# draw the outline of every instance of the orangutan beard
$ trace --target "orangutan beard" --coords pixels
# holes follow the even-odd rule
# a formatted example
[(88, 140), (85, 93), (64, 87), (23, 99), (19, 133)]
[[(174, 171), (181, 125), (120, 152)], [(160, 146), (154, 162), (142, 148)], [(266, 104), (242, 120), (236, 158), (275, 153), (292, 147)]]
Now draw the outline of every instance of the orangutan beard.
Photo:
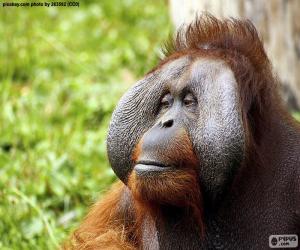
[(193, 169), (177, 169), (179, 170), (166, 171), (157, 174), (139, 175), (133, 170), (128, 181), (128, 186), (131, 191), (135, 204), (136, 208), (142, 216), (149, 212), (157, 215), (159, 212), (159, 207), (164, 206), (171, 206), (184, 209), (190, 212), (199, 226), (201, 233), (203, 230), (203, 225), (202, 214), (203, 210), (202, 203), (202, 199), (197, 172)]

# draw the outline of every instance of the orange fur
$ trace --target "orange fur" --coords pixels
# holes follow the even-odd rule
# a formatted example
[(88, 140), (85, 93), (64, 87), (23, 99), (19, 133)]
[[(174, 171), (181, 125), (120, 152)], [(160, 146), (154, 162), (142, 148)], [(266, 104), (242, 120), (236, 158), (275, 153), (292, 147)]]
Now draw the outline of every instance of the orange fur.
[(124, 184), (118, 181), (102, 200), (94, 205), (79, 228), (73, 233), (69, 242), (65, 245), (65, 249), (80, 249), (89, 250), (94, 249), (129, 250), (136, 249), (136, 244), (133, 239), (130, 243), (130, 234), (133, 230), (134, 223), (129, 223), (132, 225), (126, 225), (126, 218), (120, 209), (120, 202), (122, 194), (126, 188)]
[(185, 169), (183, 170), (175, 170), (163, 173), (156, 176), (149, 176), (145, 178), (137, 176), (135, 172), (132, 173), (129, 179), (128, 185), (134, 198), (137, 220), (140, 224), (143, 217), (148, 214), (151, 220), (155, 221), (160, 218), (159, 210), (159, 206), (168, 205), (183, 208), (191, 212), (199, 227), (200, 233), (203, 236), (204, 226), (202, 216), (202, 199), (198, 182), (198, 175), (194, 169)]

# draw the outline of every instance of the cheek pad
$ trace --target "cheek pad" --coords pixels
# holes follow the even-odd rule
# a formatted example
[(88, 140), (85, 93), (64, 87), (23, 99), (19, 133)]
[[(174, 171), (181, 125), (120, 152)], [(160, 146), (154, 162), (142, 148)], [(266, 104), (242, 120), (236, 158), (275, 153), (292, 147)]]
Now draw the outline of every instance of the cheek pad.
[(213, 190), (223, 185), (229, 174), (233, 172), (237, 166), (236, 162), (240, 163), (242, 161), (244, 154), (244, 145), (245, 141), (243, 124), (238, 110), (226, 116), (219, 115), (218, 112), (210, 111), (212, 112), (206, 112), (202, 110), (200, 113), (199, 119), (191, 133), (193, 145), (200, 162), (199, 171), (200, 171), (199, 175), (201, 180), (208, 190)]
[(158, 104), (158, 94), (160, 91), (162, 83), (153, 83), (146, 79), (139, 82), (129, 90), (127, 92), (120, 100), (112, 116), (107, 139), (107, 147), (108, 157), (112, 168), (118, 177), (124, 182), (125, 182), (132, 168), (132, 151), (145, 131), (146, 131), (154, 124), (156, 117), (156, 107)]

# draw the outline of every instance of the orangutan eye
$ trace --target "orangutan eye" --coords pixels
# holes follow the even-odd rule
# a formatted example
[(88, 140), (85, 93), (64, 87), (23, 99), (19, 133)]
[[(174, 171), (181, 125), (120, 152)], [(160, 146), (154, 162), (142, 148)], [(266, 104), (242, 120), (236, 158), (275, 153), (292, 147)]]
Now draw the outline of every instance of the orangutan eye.
[(174, 100), (173, 99), (172, 95), (169, 93), (165, 95), (162, 99), (160, 103), (160, 107), (161, 109), (165, 109), (171, 107), (173, 103)]
[(183, 105), (186, 107), (191, 107), (196, 105), (197, 103), (197, 101), (195, 97), (190, 93), (186, 95), (183, 100)]

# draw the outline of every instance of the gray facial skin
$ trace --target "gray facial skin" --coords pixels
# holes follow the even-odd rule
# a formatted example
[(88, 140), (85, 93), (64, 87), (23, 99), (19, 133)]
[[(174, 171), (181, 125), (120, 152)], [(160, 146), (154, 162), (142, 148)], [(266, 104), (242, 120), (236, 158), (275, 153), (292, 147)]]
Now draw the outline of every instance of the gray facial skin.
[(214, 61), (206, 59), (200, 59), (193, 64), (191, 68), (191, 80), (192, 86), (195, 86), (195, 91), (198, 95), (199, 115), (196, 126), (191, 133), (192, 141), (201, 163), (200, 170), (200, 180), (204, 187), (208, 192), (213, 194), (222, 190), (224, 185), (230, 178), (234, 171), (240, 164), (244, 155), (244, 146), (245, 142), (241, 111), (239, 104), (238, 87), (235, 79), (233, 73), (230, 68), (220, 61)]
[(127, 178), (134, 166), (131, 158), (133, 149), (145, 132), (152, 128), (161, 118), (158, 114), (159, 107), (161, 100), (166, 93), (176, 90), (177, 93), (184, 89), (189, 91), (197, 99), (197, 107), (186, 121), (185, 127), (190, 138), (199, 161), (199, 181), (204, 189), (210, 196), (214, 196), (223, 188), (242, 161), (244, 156), (245, 139), (238, 93), (238, 85), (231, 70), (223, 61), (204, 58), (192, 60), (187, 56), (167, 63), (157, 70), (149, 74), (130, 89), (121, 99), (113, 114), (107, 139), (108, 156), (112, 167), (118, 177), (126, 184)]

